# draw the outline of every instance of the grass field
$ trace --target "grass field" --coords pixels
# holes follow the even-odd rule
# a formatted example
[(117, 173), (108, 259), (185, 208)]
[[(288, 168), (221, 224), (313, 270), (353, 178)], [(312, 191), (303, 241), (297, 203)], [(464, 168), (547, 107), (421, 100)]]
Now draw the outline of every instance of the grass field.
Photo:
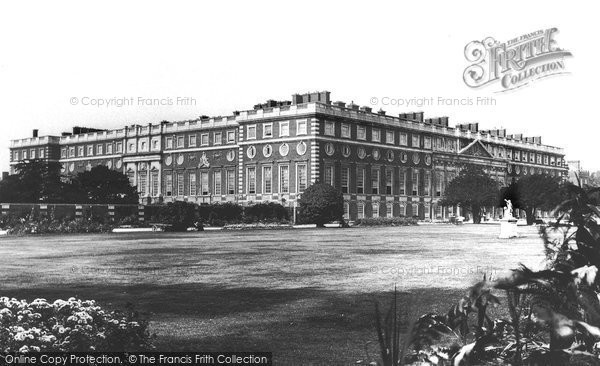
[(276, 365), (340, 365), (355, 364), (357, 360), (376, 360), (378, 351), (373, 323), (374, 301), (388, 302), (390, 291), (397, 285), (401, 294), (401, 310), (407, 318), (431, 311), (444, 312), (463, 295), (467, 287), (487, 274), (498, 275), (522, 263), (537, 268), (543, 258), (542, 244), (534, 228), (519, 227), (524, 237), (510, 240), (496, 239), (500, 227), (495, 225), (423, 225), (414, 227), (331, 229), (183, 233), (86, 235), (0, 238), (0, 295), (28, 299), (42, 297), (51, 300), (73, 296), (97, 300), (106, 307), (122, 307), (128, 302), (149, 313), (160, 350), (245, 351), (273, 351)]

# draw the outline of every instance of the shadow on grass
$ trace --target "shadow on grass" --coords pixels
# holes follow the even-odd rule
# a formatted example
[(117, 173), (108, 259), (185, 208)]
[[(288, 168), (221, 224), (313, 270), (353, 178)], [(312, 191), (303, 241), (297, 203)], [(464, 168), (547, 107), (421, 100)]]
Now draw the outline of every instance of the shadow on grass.
[[(365, 360), (370, 353), (369, 362), (378, 359), (377, 341), (374, 329), (374, 300), (387, 309), (390, 299), (390, 292), (349, 293), (310, 288), (276, 289), (254, 288), (227, 288), (199, 283), (162, 286), (152, 285), (124, 285), (67, 286), (60, 288), (37, 288), (0, 290), (0, 295), (30, 300), (41, 297), (51, 301), (60, 298), (76, 297), (86, 299), (94, 299), (107, 308), (122, 308), (127, 303), (133, 303), (138, 310), (148, 314), (152, 322), (152, 330), (157, 333), (157, 348), (162, 351), (273, 351), (276, 365), (317, 363), (330, 365), (353, 364), (358, 360)], [(406, 290), (400, 293), (400, 309), (402, 315), (407, 321), (428, 312), (445, 313), (466, 291), (440, 288)]]

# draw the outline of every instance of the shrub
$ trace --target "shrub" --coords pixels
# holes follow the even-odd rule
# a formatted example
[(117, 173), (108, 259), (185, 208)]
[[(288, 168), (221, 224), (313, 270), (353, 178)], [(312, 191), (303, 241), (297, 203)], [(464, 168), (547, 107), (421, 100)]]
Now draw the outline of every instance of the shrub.
[(153, 339), (148, 330), (148, 322), (130, 307), (124, 311), (108, 311), (103, 309), (92, 300), (83, 301), (73, 298), (66, 300), (56, 300), (52, 304), (43, 299), (37, 299), (29, 303), (23, 300), (10, 299), (6, 297), (0, 297), (0, 352), (10, 352), (51, 351), (55, 352), (94, 351), (141, 351), (153, 349)]
[(283, 223), (289, 221), (289, 214), (287, 209), (279, 203), (271, 202), (264, 203), (259, 203), (245, 207), (244, 214), (244, 222), (249, 223), (265, 222), (272, 223)]
[(379, 217), (375, 218), (364, 218), (355, 220), (355, 225), (360, 226), (402, 226), (417, 225), (419, 220), (413, 217), (411, 218), (403, 217), (393, 217), (389, 218), (385, 217)]
[(322, 183), (317, 183), (310, 186), (305, 190), (298, 202), (299, 206), (298, 211), (298, 222), (304, 224), (315, 224), (318, 226), (322, 226), (327, 223), (333, 221), (342, 221), (343, 213), (343, 194), (330, 185)]
[(198, 210), (198, 204), (182, 201), (176, 201), (174, 202), (170, 202), (165, 205), (153, 206), (153, 212), (151, 217), (151, 221), (164, 223), (170, 225), (172, 230), (177, 231), (186, 231), (188, 227), (191, 227), (196, 225), (199, 219)]
[(199, 216), (202, 221), (203, 222), (213, 226), (222, 226), (226, 224), (237, 223), (241, 223), (243, 216), (243, 207), (233, 202), (227, 202), (225, 203), (217, 203), (199, 206)]

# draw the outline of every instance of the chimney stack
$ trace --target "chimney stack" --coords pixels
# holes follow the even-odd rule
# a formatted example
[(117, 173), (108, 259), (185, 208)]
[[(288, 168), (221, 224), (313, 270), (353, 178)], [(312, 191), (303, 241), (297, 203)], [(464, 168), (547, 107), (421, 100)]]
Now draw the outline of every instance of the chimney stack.
[(39, 130), (37, 129), (33, 129), (33, 137), (36, 138), (38, 137)]

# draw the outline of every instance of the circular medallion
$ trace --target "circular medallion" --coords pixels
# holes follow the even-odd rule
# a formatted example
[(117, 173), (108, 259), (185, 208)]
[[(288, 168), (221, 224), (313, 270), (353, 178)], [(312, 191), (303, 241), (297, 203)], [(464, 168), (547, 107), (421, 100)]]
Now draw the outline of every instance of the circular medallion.
[(520, 167), (521, 166), (516, 166), (515, 168), (515, 172), (518, 174), (520, 174), (520, 170), (521, 172)]
[(401, 158), (401, 162), (406, 163), (408, 159), (408, 156), (406, 152), (401, 152), (400, 156)]
[(229, 150), (227, 153), (226, 157), (228, 161), (232, 162), (235, 158), (235, 151), (233, 150)]
[(122, 160), (117, 160), (116, 164), (116, 168), (119, 169), (121, 169), (122, 165)]
[(327, 143), (325, 146), (325, 150), (326, 154), (330, 156), (334, 154), (335, 150), (334, 145), (331, 143)]
[(351, 153), (351, 149), (350, 146), (346, 145), (345, 144), (342, 148), (342, 155), (345, 157), (349, 157)]
[(528, 174), (528, 170), (527, 167), (523, 167), (523, 174), (526, 175)]
[(183, 155), (179, 155), (177, 159), (177, 163), (178, 165), (182, 165), (184, 162), (184, 157)]
[(374, 160), (379, 160), (381, 156), (380, 153), (381, 152), (377, 149), (373, 149), (372, 154)]
[(107, 167), (110, 169), (112, 169), (112, 160), (108, 160), (110, 161), (107, 161)]
[(387, 159), (390, 163), (391, 162), (393, 161), (395, 156), (393, 151), (392, 150), (388, 150), (387, 153)]
[(86, 172), (87, 171), (90, 171), (92, 168), (92, 166), (90, 162), (88, 162), (85, 167)]
[(284, 143), (280, 145), (279, 150), (279, 154), (282, 156), (287, 156), (289, 152), (289, 145), (286, 143)]
[(172, 163), (172, 156), (170, 155), (168, 155), (165, 160), (165, 164), (168, 166), (170, 166)]
[(296, 147), (296, 151), (299, 155), (303, 155), (305, 154), (307, 150), (307, 146), (305, 142), (303, 141), (299, 142)]
[(359, 147), (357, 153), (357, 154), (360, 159), (364, 159), (366, 156), (366, 152), (364, 148), (363, 147)]
[(74, 171), (75, 167), (74, 163), (70, 163), (69, 166), (69, 171), (72, 172)]
[(420, 161), (420, 157), (418, 153), (413, 153), (412, 159), (414, 164), (418, 164)]
[(268, 144), (264, 146), (262, 152), (263, 150), (263, 155), (266, 157), (270, 157), (272, 154), (272, 146), (269, 144)]
[(247, 149), (247, 157), (251, 159), (255, 157), (256, 153), (256, 147), (254, 146), (249, 146)]
[(61, 167), (61, 172), (64, 173), (67, 171), (67, 166), (66, 164), (62, 164)]
[(426, 155), (425, 158), (425, 164), (429, 166), (430, 164), (431, 166), (431, 155)]

